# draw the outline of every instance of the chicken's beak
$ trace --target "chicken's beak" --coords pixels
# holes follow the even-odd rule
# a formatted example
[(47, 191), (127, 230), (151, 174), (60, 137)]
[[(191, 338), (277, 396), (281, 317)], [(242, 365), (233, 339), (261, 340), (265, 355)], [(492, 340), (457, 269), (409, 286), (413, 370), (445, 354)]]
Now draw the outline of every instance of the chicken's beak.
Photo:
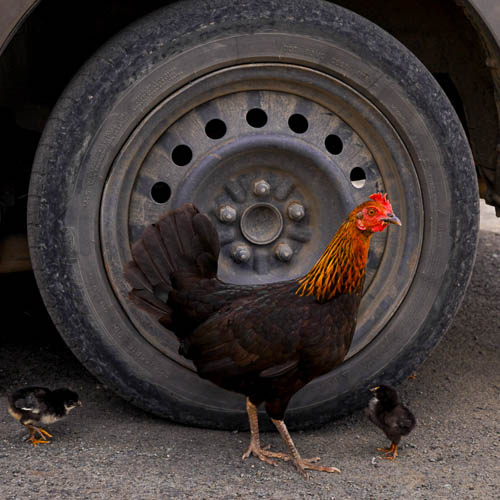
[(389, 214), (385, 217), (381, 218), (382, 221), (388, 223), (397, 224), (395, 225), (401, 226), (402, 224), (399, 218), (393, 214)]
[(369, 390), (374, 393), (379, 389), (379, 386), (371, 388)]

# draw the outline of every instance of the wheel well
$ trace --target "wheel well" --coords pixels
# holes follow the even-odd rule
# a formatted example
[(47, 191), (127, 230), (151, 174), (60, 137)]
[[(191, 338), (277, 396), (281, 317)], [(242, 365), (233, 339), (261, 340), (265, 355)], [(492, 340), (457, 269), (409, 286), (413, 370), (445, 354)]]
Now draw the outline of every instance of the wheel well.
[[(500, 217), (500, 192), (494, 194), (496, 173), (498, 160), (497, 145), (500, 132), (498, 108), (492, 64), (485, 45), (480, 23), (472, 23), (473, 16), (467, 8), (459, 6), (455, 0), (445, 0), (438, 2), (431, 0), (406, 0), (399, 2), (372, 2), (368, 0), (335, 0), (335, 2), (362, 15), (383, 28), (394, 36), (412, 51), (435, 77), (449, 98), (462, 122), (470, 143), (478, 173), (480, 194), (488, 203), (497, 205), (497, 213)], [(468, 3), (460, 0), (461, 5)]]
[[(95, 0), (77, 1), (54, 0), (40, 3), (13, 38), (0, 59), (0, 131), (4, 140), (3, 162), (5, 166), (0, 173), (0, 211), (2, 233), (22, 231), (25, 218), (25, 200), (31, 167), (37, 143), (51, 109), (67, 83), (91, 54), (116, 32), (136, 19), (165, 4), (164, 0)], [(452, 102), (467, 132), (476, 163), (483, 179), (481, 195), (486, 196), (485, 181), (494, 184), (499, 126), (495, 97), (493, 77), (486, 61), (487, 55), (479, 35), (463, 9), (452, 0), (406, 0), (399, 2), (373, 2), (369, 0), (335, 0), (335, 2), (360, 14), (391, 33), (418, 56), (436, 78)]]

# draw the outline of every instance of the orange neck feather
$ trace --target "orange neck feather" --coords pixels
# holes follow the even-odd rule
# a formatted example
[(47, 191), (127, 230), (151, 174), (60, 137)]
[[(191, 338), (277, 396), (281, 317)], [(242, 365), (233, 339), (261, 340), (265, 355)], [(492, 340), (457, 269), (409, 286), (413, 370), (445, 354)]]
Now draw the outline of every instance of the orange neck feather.
[(369, 231), (360, 231), (356, 226), (354, 219), (349, 217), (341, 226), (318, 261), (313, 267), (299, 282), (300, 284), (296, 292), (299, 296), (315, 295), (318, 301), (322, 303), (327, 301), (340, 294), (351, 294), (358, 291), (362, 286), (368, 254), (370, 238), (373, 233)]

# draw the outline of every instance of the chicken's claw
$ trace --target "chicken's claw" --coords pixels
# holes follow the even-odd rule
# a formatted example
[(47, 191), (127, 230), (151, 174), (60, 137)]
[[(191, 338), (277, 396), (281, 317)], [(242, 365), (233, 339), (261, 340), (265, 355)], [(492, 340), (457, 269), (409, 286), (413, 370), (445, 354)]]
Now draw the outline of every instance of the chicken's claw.
[(277, 463), (270, 458), (277, 458), (286, 461), (290, 460), (291, 457), (287, 453), (273, 452), (268, 450), (269, 445), (262, 448), (251, 441), (248, 449), (242, 456), (242, 460), (246, 459), (252, 454), (261, 460), (271, 465), (277, 466)]
[(335, 472), (339, 473), (341, 472), (338, 468), (334, 467), (324, 466), (318, 465), (314, 463), (319, 461), (321, 457), (315, 457), (309, 459), (301, 458), (297, 460), (294, 459), (293, 462), (299, 472), (303, 475), (305, 479), (309, 479), (309, 474), (307, 473), (307, 469), (331, 473)]
[(316, 462), (320, 460), (320, 458), (316, 457), (309, 459), (305, 459), (301, 457), (296, 448), (283, 420), (278, 420), (272, 419), (272, 420), (289, 449), (292, 460), (295, 466), (305, 479), (309, 479), (309, 475), (306, 470), (307, 469), (325, 472), (341, 472), (340, 470), (334, 467), (323, 466), (314, 464)]

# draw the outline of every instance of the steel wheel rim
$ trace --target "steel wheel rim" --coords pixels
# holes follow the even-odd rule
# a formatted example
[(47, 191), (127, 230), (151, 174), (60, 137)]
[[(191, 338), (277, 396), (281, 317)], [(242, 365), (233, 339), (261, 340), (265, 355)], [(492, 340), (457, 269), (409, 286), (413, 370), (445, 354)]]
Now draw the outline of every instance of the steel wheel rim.
[[(368, 283), (364, 293), (371, 298), (361, 304), (358, 327), (349, 356), (353, 356), (367, 345), (381, 330), (397, 309), (411, 284), (415, 272), (422, 243), (423, 227), (422, 206), (409, 206), (404, 195), (407, 191), (420, 192), (417, 176), (403, 141), (376, 107), (365, 98), (344, 83), (324, 73), (301, 66), (272, 64), (236, 66), (211, 73), (181, 89), (158, 105), (136, 129), (122, 149), (111, 168), (101, 204), (101, 238), (104, 264), (111, 286), (126, 313), (141, 335), (170, 359), (190, 369), (191, 365), (177, 354), (177, 341), (143, 314), (132, 309), (126, 300), (127, 288), (121, 276), (121, 267), (130, 257), (130, 242), (137, 238), (141, 229), (134, 218), (139, 211), (133, 200), (133, 187), (146, 171), (141, 172), (148, 155), (165, 131), (186, 119), (193, 110), (222, 98), (240, 93), (288, 94), (296, 99), (303, 99), (334, 114), (352, 133), (350, 146), (360, 140), (373, 160), (380, 175), (378, 181), (368, 169), (366, 188), (356, 189), (350, 182), (345, 171), (348, 161), (351, 172), (355, 158), (339, 155), (333, 173), (339, 184), (339, 190), (347, 193), (329, 234), (323, 234), (324, 240), (313, 239), (316, 245), (314, 256), (302, 263), (307, 268), (318, 257), (348, 209), (375, 190), (388, 190), (395, 209), (406, 227), (399, 232), (391, 230), (376, 240), (369, 264)], [(307, 132), (298, 134), (292, 131), (281, 115), (280, 129), (252, 130), (252, 140), (270, 146), (284, 147), (288, 152), (307, 148)], [(169, 207), (163, 206), (161, 211), (152, 210), (143, 220), (145, 225), (166, 209), (180, 203), (195, 192), (192, 186), (181, 186), (170, 200)], [(388, 309), (379, 296), (384, 279), (391, 279), (398, 291), (390, 295), (391, 303)], [(214, 207), (207, 207), (219, 229), (223, 224), (217, 217)], [(231, 133), (232, 120), (226, 120), (227, 133)], [(134, 224), (122, 216), (131, 213)], [(228, 250), (224, 257), (229, 260), (232, 250)], [(204, 159), (215, 152), (205, 151)], [(410, 233), (417, 236), (410, 242), (408, 237)], [(319, 148), (316, 142), (311, 148), (316, 152)], [(309, 123), (313, 123), (310, 115), (305, 115)], [(194, 157), (191, 165), (197, 165), (198, 160)], [(343, 154), (349, 151), (349, 147), (343, 147)], [(203, 203), (198, 203), (201, 209), (207, 209)], [(206, 123), (199, 126), (202, 134)], [(115, 220), (117, 224), (109, 225), (109, 220)], [(378, 322), (367, 320), (378, 317)], [(315, 154), (311, 153), (306, 157), (313, 158)], [(290, 133), (283, 133), (287, 126)], [(267, 245), (276, 244), (276, 239)], [(214, 145), (215, 150), (222, 146)]]

